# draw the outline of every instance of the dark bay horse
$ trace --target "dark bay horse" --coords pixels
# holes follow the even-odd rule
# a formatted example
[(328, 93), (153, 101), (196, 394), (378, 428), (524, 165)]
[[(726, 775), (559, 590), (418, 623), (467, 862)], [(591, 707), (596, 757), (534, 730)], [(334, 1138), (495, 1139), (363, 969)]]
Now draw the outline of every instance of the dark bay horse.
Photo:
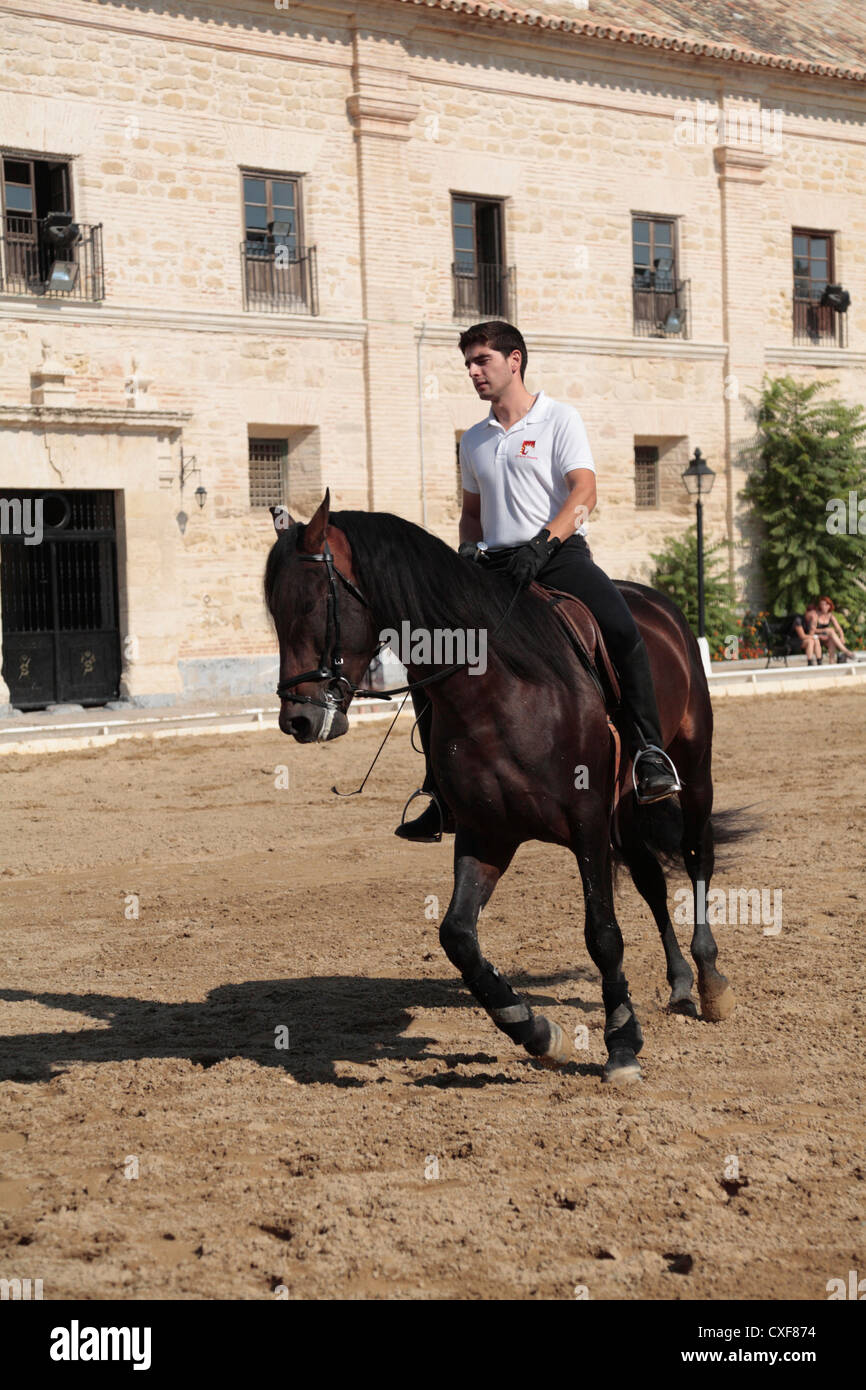
[[(614, 776), (612, 743), (601, 692), (576, 656), (549, 606), (530, 592), (515, 598), (511, 582), (462, 559), (441, 540), (390, 513), (329, 512), (329, 493), (306, 526), (275, 512), (278, 536), (266, 564), (265, 595), (280, 643), (280, 729), (302, 743), (336, 738), (349, 730), (346, 710), (379, 644), (380, 633), (409, 622), (412, 631), (487, 631), (487, 670), (463, 666), (426, 687), (432, 706), (430, 757), (435, 776), (456, 819), (453, 895), (439, 933), (444, 951), (495, 1025), (540, 1061), (556, 1066), (572, 1059), (571, 1043), (557, 1023), (535, 1013), (481, 952), (476, 929), (478, 915), (522, 842), (535, 839), (568, 847), (577, 860), (584, 892), (586, 946), (602, 978), (608, 1082), (637, 1079), (643, 1039), (623, 971), (623, 940), (614, 910), (612, 838), (659, 927), (667, 962), (671, 1010), (696, 1016), (692, 971), (680, 951), (667, 906), (667, 887), (658, 851), (681, 854), (695, 893), (695, 924), (691, 947), (704, 1019), (718, 1021), (731, 1014), (734, 992), (716, 968), (717, 948), (703, 910), (714, 865), (711, 764), (712, 710), (697, 643), (677, 606), (640, 583), (619, 584), (648, 645), (665, 745), (684, 783), (679, 806), (674, 800), (638, 808), (629, 788), (620, 799), (612, 827)], [(409, 680), (423, 680), (448, 666), (409, 665)]]

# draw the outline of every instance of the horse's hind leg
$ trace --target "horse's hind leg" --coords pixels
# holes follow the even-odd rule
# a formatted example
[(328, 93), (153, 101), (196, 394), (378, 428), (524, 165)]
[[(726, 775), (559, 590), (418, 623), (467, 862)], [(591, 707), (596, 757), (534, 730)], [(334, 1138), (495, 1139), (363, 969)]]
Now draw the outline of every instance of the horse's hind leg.
[(641, 841), (630, 835), (626, 826), (621, 825), (622, 853), (636, 888), (649, 906), (659, 931), (667, 963), (667, 979), (672, 991), (667, 1006), (667, 1011), (697, 1018), (697, 1008), (692, 995), (694, 976), (680, 949), (669, 912), (666, 878), (658, 859)]
[(706, 918), (707, 894), (714, 867), (714, 846), (710, 814), (712, 803), (712, 788), (708, 773), (704, 779), (692, 783), (680, 794), (684, 817), (683, 856), (694, 892), (694, 932), (691, 944), (691, 952), (698, 969), (698, 986), (703, 1016), (707, 1021), (721, 1021), (730, 1016), (735, 1006), (735, 995), (727, 979), (716, 968), (718, 948)]
[(451, 902), (440, 929), (440, 941), (447, 956), (459, 971), (472, 994), (490, 1016), (497, 1027), (539, 1060), (551, 1065), (560, 1065), (572, 1060), (571, 1041), (556, 1022), (534, 1014), (528, 1003), (515, 992), (507, 978), (485, 959), (479, 945), (476, 926), (479, 912), (489, 899), (497, 882), (507, 868), (518, 846), (482, 842), (481, 837), (458, 828), (455, 846), (455, 883)]
[(610, 852), (606, 818), (603, 819), (604, 834), (591, 846), (584, 835), (573, 846), (583, 882), (585, 905), (585, 940), (590, 956), (602, 975), (602, 993), (606, 1016), (604, 1038), (609, 1054), (603, 1072), (603, 1080), (618, 1082), (637, 1080), (642, 1075), (637, 1056), (643, 1045), (643, 1037), (629, 993), (627, 981), (622, 968), (624, 951), (623, 938), (614, 912)]

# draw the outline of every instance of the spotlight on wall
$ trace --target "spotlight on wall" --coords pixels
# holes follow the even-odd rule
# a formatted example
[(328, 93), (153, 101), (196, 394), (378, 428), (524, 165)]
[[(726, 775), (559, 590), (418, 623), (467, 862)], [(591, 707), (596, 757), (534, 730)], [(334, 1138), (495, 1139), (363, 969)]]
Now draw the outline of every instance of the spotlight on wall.
[(69, 254), (79, 241), (81, 234), (79, 226), (73, 221), (71, 212), (55, 211), (47, 214), (41, 221), (41, 239), (44, 246), (50, 249), (54, 256), (47, 279), (47, 288), (52, 291), (69, 292), (73, 290), (78, 278), (78, 264)]
[(78, 266), (76, 262), (64, 260), (56, 260), (52, 263), (49, 273), (47, 283), (48, 289), (53, 291), (68, 292), (74, 290), (78, 277)]
[(828, 284), (824, 290), (820, 302), (821, 306), (828, 306), (838, 313), (846, 313), (851, 303), (851, 297), (849, 292), (843, 289), (840, 284)]
[(73, 221), (71, 212), (49, 212), (42, 221), (42, 240), (53, 249), (68, 249), (75, 245), (80, 235), (80, 228)]
[(287, 243), (292, 239), (293, 233), (293, 223), (287, 220), (273, 220), (268, 223), (268, 230), (270, 235), (275, 242)]

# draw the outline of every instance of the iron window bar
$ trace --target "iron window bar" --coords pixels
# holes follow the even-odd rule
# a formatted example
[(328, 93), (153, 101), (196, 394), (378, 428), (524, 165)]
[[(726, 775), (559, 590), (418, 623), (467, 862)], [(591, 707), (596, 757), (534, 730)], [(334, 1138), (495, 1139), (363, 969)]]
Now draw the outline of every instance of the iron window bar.
[[(40, 219), (31, 216), (7, 213), (0, 228), (0, 293), (82, 301), (100, 302), (105, 297), (102, 234), (102, 224), (71, 223), (70, 231), (75, 237), (68, 246), (53, 245), (50, 233), (56, 213)], [(52, 282), (54, 271), (70, 266), (64, 287)]]
[(516, 268), (494, 263), (481, 263), (473, 261), (462, 264), (458, 262), (452, 263), (453, 309), (454, 317), (461, 319), (468, 317), (478, 319), (505, 319), (513, 322), (517, 318), (516, 297)]
[(670, 272), (647, 269), (633, 273), (633, 331), (636, 336), (675, 337), (686, 339), (690, 337), (691, 305), (689, 280), (677, 280)]
[(811, 288), (795, 280), (793, 299), (793, 335), (795, 345), (828, 345), (843, 348), (848, 346), (847, 314), (838, 312), (829, 304), (822, 304)]
[(307, 313), (313, 316), (319, 315), (316, 248), (292, 245), (289, 239), (269, 237), (261, 240), (245, 239), (240, 245), (242, 277), (245, 309), (272, 313)]

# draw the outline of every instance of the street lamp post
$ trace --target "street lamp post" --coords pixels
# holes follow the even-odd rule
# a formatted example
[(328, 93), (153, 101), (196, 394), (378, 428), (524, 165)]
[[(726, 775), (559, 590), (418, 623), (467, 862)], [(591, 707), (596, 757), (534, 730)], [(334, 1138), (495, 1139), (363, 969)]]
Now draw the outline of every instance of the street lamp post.
[(693, 458), (682, 476), (687, 492), (696, 499), (697, 539), (698, 628), (698, 638), (704, 658), (705, 669), (709, 667), (709, 650), (705, 635), (704, 557), (703, 550), (703, 497), (709, 496), (716, 474), (708, 465), (699, 448), (696, 448)]
[(705, 637), (705, 603), (704, 580), (703, 529), (703, 506), (701, 497), (699, 492), (696, 499), (697, 551), (698, 614), (698, 636)]

